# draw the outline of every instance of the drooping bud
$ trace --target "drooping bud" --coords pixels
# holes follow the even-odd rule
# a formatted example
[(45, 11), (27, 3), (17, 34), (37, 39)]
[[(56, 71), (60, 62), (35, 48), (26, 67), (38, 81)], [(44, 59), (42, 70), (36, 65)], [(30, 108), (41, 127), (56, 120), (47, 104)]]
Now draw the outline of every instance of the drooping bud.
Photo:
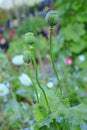
[(35, 37), (33, 33), (31, 32), (29, 32), (25, 34), (25, 42), (31, 45), (35, 43)]
[(32, 56), (30, 52), (29, 51), (25, 51), (24, 54), (23, 59), (25, 63), (29, 64), (32, 60)]
[(58, 12), (56, 11), (52, 11), (54, 10), (50, 11), (47, 13), (45, 18), (48, 25), (52, 27), (56, 25), (58, 22)]

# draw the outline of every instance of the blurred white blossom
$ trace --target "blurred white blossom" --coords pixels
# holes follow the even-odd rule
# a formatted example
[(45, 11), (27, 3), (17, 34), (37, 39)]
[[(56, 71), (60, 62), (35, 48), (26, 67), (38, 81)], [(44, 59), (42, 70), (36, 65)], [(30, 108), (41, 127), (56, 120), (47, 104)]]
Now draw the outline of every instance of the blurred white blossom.
[(1, 83), (0, 84), (0, 97), (1, 97), (5, 96), (9, 94), (9, 90), (5, 84)]
[(84, 55), (80, 55), (78, 58), (80, 62), (81, 61), (82, 62), (86, 60), (84, 59), (86, 59)]
[(54, 86), (53, 83), (54, 82), (48, 82), (47, 85), (48, 88), (52, 88)]
[(18, 65), (18, 66), (23, 64), (24, 63), (23, 59), (23, 55), (17, 55), (12, 58), (12, 62), (14, 65)]
[(18, 78), (21, 84), (26, 86), (30, 86), (32, 84), (31, 80), (27, 74), (23, 73), (18, 77)]

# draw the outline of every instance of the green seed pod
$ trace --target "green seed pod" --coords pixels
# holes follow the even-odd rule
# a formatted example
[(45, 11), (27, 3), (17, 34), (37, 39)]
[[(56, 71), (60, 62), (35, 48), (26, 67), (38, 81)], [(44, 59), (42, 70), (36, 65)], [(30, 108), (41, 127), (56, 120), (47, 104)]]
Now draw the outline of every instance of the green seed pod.
[(57, 11), (49, 11), (46, 15), (45, 19), (46, 19), (47, 24), (52, 27), (58, 23), (58, 15)]
[(29, 51), (25, 51), (27, 52), (24, 52), (24, 54), (23, 58), (24, 62), (28, 64), (32, 61), (32, 57), (30, 52)]
[(35, 37), (33, 33), (31, 32), (29, 32), (25, 34), (25, 42), (31, 45), (35, 43)]

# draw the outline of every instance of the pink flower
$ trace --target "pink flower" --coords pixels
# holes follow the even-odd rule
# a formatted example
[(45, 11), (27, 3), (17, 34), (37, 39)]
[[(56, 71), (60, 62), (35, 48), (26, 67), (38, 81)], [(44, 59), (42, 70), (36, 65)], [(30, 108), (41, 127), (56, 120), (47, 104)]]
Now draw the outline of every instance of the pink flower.
[(85, 91), (87, 94), (87, 89)]
[(67, 58), (65, 62), (67, 65), (71, 65), (73, 63), (73, 59), (71, 58)]

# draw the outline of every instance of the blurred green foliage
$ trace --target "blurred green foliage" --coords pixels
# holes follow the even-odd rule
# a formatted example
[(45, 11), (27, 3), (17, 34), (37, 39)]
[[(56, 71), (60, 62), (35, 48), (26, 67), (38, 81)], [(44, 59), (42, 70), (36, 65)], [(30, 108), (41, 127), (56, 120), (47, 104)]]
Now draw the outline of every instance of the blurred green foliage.
[[(36, 130), (86, 130), (87, 128), (87, 92), (86, 93), (87, 85), (87, 48), (87, 42), (86, 44), (87, 38), (87, 4), (86, 0), (75, 1), (71, 0), (56, 0), (55, 9), (58, 10), (60, 18), (58, 23), (62, 26), (60, 32), (53, 40), (54, 47), (53, 50), (53, 54), (58, 58), (56, 63), (56, 67), (59, 73), (61, 80), (63, 88), (63, 96), (64, 97), (60, 98), (60, 93), (57, 91), (56, 82), (52, 88), (48, 88), (46, 83), (50, 81), (50, 77), (51, 78), (55, 79), (53, 72), (51, 75), (47, 72), (43, 75), (39, 68), (39, 76), (43, 77), (39, 77), (41, 84), (45, 91), (48, 99), (51, 111), (49, 114), (47, 108), (43, 95), (39, 89), (36, 83), (35, 78), (35, 72), (32, 73), (33, 79), (37, 87), (40, 101), (39, 105), (36, 103), (31, 106), (27, 101), (22, 99), (25, 98), (33, 103), (37, 101), (36, 100), (35, 94), (33, 90), (33, 85), (27, 87), (23, 85), (19, 82), (18, 78), (20, 74), (24, 73), (28, 74), (29, 66), (19, 66), (13, 65), (11, 61), (9, 61), (4, 53), (0, 52), (0, 81), (1, 82), (10, 81), (10, 93), (7, 98), (8, 100), (6, 103), (0, 102), (2, 105), (2, 113), (5, 119), (5, 123), (9, 130), (13, 129), (17, 130), (19, 129), (21, 130), (27, 127), (31, 130), (33, 129)], [(18, 35), (16, 39), (15, 39), (10, 43), (10, 47), (7, 53), (12, 57), (19, 54), (23, 54), (24, 50), (29, 49), (25, 47), (25, 43), (23, 39), (22, 34), (27, 33), (25, 32), (31, 31), (36, 34), (39, 28), (45, 28), (45, 23), (43, 18), (30, 18), (32, 19), (27, 19), (25, 23), (18, 28), (17, 36)], [(49, 42), (42, 36), (36, 37), (35, 52), (36, 59), (39, 59), (38, 53), (39, 51), (41, 55), (41, 59), (46, 58), (46, 54), (49, 54)], [(65, 62), (66, 61), (67, 57), (73, 57), (73, 64), (67, 66)], [(79, 60), (80, 54), (85, 56), (84, 61)], [(4, 130), (3, 126), (0, 125), (0, 129)], [(1, 115), (0, 118), (0, 124), (3, 124), (1, 121)], [(32, 124), (30, 123), (31, 119), (33, 122)], [(19, 40), (18, 36), (21, 36)]]
[(8, 18), (7, 13), (6, 15), (6, 10), (2, 9), (0, 9), (0, 26), (1, 26), (7, 22)]
[(36, 17), (27, 18), (24, 23), (23, 25), (22, 23), (22, 25), (18, 27), (18, 31), (17, 32), (18, 36), (22, 36), (21, 35), (26, 33), (29, 32), (34, 32), (36, 34), (38, 30), (38, 29), (43, 28), (44, 28), (45, 24), (44, 19), (41, 17), (36, 16), (38, 17), (34, 18)]
[(55, 3), (55, 7), (58, 11), (60, 18), (59, 23), (60, 21), (61, 27), (61, 34), (64, 39), (65, 44), (66, 44), (68, 49), (73, 53), (75, 54), (79, 54), (86, 50), (87, 50), (87, 1), (85, 0), (79, 0), (81, 1), (75, 0), (76, 1), (70, 0), (59, 0)]

